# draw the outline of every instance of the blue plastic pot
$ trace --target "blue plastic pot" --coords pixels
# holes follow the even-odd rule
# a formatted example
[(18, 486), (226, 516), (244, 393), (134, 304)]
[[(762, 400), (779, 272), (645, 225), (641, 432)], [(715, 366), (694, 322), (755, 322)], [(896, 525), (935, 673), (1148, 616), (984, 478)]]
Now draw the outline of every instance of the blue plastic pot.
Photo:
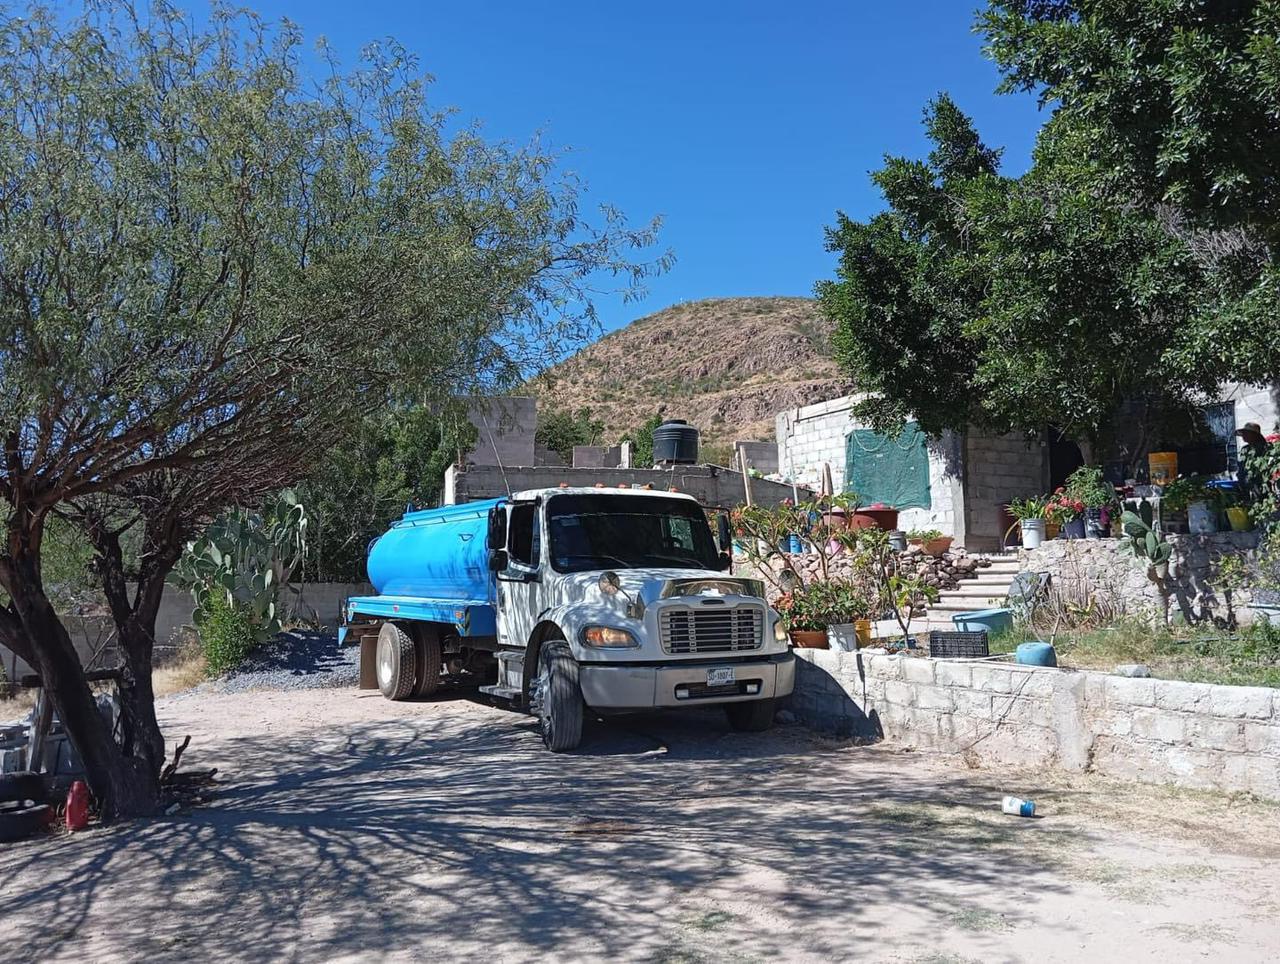
[(957, 613), (952, 616), (952, 620), (958, 632), (978, 632), (985, 631), (990, 635), (1009, 629), (1013, 623), (1012, 610), (1005, 608), (989, 609)]
[(1056, 652), (1051, 644), (1039, 641), (1031, 641), (1019, 645), (1015, 652), (1015, 661), (1020, 664), (1036, 666), (1057, 667)]

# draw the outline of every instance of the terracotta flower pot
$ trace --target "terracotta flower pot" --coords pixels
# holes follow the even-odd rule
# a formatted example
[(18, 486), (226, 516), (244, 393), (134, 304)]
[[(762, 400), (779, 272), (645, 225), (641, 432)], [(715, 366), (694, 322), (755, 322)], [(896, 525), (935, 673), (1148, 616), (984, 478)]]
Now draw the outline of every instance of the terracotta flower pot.
[(789, 635), (793, 646), (798, 648), (829, 649), (829, 639), (827, 629), (820, 630), (792, 630)]
[[(899, 511), (894, 508), (878, 504), (872, 506), (860, 507), (855, 514), (853, 528), (864, 528), (872, 525), (885, 531), (891, 531), (897, 528)], [(867, 519), (871, 522), (863, 522), (856, 524), (861, 519)]]
[(912, 542), (921, 546), (925, 553), (933, 557), (939, 557), (945, 553), (951, 546), (953, 542), (953, 537), (944, 536), (925, 541), (921, 540), (912, 540)]

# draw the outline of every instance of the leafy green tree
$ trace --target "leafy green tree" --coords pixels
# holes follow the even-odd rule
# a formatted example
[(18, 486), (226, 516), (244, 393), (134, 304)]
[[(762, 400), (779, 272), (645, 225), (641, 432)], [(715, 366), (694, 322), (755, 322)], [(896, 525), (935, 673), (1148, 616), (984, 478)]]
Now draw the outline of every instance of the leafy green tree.
[(583, 407), (575, 412), (557, 409), (546, 409), (538, 413), (538, 423), (534, 442), (555, 452), (567, 461), (571, 461), (573, 447), (580, 445), (600, 445), (604, 437), (604, 422), (594, 417), (589, 408)]
[(653, 415), (638, 427), (623, 434), (619, 442), (630, 442), (632, 446), (632, 465), (639, 467), (651, 467), (654, 461), (653, 442), (654, 430), (666, 420), (660, 412)]
[(837, 357), (869, 397), (859, 411), (881, 430), (891, 430), (912, 414), (931, 435), (976, 423), (998, 431), (1039, 431), (1051, 424), (1090, 447), (1101, 443), (1120, 408), (1135, 399), (1156, 399), (1149, 412), (1187, 406), (1206, 378), (1180, 375), (1167, 359), (1185, 345), (1189, 321), (1203, 290), (1201, 273), (1188, 245), (1138, 204), (1119, 205), (1096, 191), (1091, 171), (1076, 161), (1078, 143), (1071, 125), (1055, 121), (1042, 133), (1032, 171), (1018, 179), (1000, 178), (995, 169), (998, 153), (982, 145), (968, 119), (944, 96), (929, 105), (924, 118), (933, 149), (925, 163), (892, 157), (872, 178), (883, 191), (889, 209), (863, 225), (843, 217), (829, 236), (829, 247), (841, 253), (837, 280), (817, 284), (823, 310), (837, 322)]
[[(0, 640), (36, 667), (83, 762), (105, 817), (152, 811), (165, 754), (150, 683), (155, 618), (166, 577), (189, 539), (215, 515), (296, 482), (322, 454), (345, 445), (369, 415), (393, 404), (427, 404), (520, 381), (596, 329), (592, 299), (598, 277), (612, 272), (630, 295), (668, 259), (635, 260), (654, 241), (653, 226), (633, 231), (611, 210), (597, 227), (580, 216), (576, 185), (543, 150), (490, 143), (431, 107), (413, 55), (392, 42), (368, 47), (359, 70), (346, 72), (330, 57), (321, 80), (307, 76), (295, 27), (266, 28), (254, 14), (217, 5), (202, 25), (159, 0), (148, 7), (99, 3), (70, 18), (41, 5), (0, 20), (0, 310), (0, 584), (9, 599), (0, 610)], [(53, 514), (74, 520), (88, 535), (123, 654), (125, 746), (117, 746), (101, 718), (44, 580), (42, 544)], [(129, 538), (137, 547), (135, 572), (125, 562)]]
[(1223, 227), (1249, 226), (1274, 246), (1280, 238), (1280, 4), (1266, 0), (991, 0), (976, 22), (987, 42), (986, 51), (1005, 73), (1001, 90), (1033, 92), (1086, 135), (1080, 147), (1102, 163), (1132, 196), (1143, 196)]
[(1128, 0), (990, 0), (976, 23), (990, 54), (1004, 73), (1003, 91), (1032, 91), (1055, 110), (1054, 124), (1072, 129), (1077, 159), (1088, 159), (1093, 192), (1124, 208), (1140, 206), (1193, 253), (1204, 284), (1190, 301), (1195, 310), (1163, 357), (1165, 370), (1208, 388), (1227, 380), (1261, 383), (1280, 377), (1280, 339), (1275, 337), (1276, 309), (1280, 302), (1280, 26), (1280, 5), (1268, 0)]
[(446, 469), (475, 444), (475, 429), (466, 419), (451, 410), (435, 412), (424, 407), (393, 408), (371, 414), (347, 443), (326, 453), (298, 491), (311, 517), (310, 545), (306, 565), (307, 578), (317, 581), (360, 582), (367, 580), (366, 551), (370, 541), (383, 533), (409, 506), (428, 507), (439, 503)]
[(923, 123), (933, 147), (926, 161), (887, 156), (885, 166), (871, 175), (886, 201), (887, 210), (863, 223), (838, 213), (836, 226), (827, 231), (827, 249), (838, 253), (837, 279), (820, 281), (815, 288), (823, 312), (837, 324), (833, 338), (837, 358), (869, 400), (858, 407), (858, 414), (881, 430), (892, 430), (913, 415), (928, 434), (965, 426), (973, 415), (976, 357), (965, 328), (976, 316), (989, 279), (975, 251), (966, 220), (967, 199), (976, 192), (998, 188), (1004, 181), (998, 176), (999, 152), (983, 144), (972, 123), (945, 93), (926, 106)]

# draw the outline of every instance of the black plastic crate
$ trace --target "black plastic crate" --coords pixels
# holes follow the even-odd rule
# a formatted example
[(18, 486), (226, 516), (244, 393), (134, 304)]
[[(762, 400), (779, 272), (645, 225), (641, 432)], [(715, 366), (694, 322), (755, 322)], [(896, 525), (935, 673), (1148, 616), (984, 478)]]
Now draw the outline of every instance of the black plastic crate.
[(947, 631), (934, 630), (929, 634), (929, 656), (936, 658), (977, 658), (990, 656), (988, 634), (985, 630), (975, 632)]

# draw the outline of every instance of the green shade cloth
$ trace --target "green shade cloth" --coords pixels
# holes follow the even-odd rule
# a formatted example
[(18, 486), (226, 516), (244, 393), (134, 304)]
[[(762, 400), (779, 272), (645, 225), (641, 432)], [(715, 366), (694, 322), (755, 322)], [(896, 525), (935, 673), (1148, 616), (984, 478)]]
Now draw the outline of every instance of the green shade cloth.
[(889, 437), (870, 430), (854, 430), (846, 439), (845, 491), (857, 493), (859, 504), (866, 505), (881, 503), (899, 509), (931, 507), (928, 455), (925, 436), (916, 422), (906, 424), (898, 435)]

